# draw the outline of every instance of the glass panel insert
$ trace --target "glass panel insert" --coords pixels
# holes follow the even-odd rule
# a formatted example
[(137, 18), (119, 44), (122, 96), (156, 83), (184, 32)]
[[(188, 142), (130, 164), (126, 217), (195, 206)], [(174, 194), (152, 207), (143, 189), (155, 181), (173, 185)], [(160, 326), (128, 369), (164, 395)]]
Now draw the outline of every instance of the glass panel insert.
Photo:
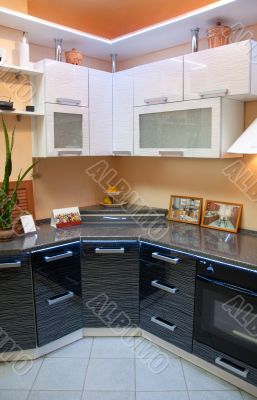
[(82, 132), (82, 126), (83, 116), (80, 114), (75, 114), (54, 112), (54, 144), (55, 148), (67, 148), (82, 149), (83, 145)]
[(200, 148), (211, 148), (212, 124), (212, 108), (204, 108), (202, 109), (195, 109), (174, 111), (143, 114), (139, 115), (140, 131), (140, 148)]

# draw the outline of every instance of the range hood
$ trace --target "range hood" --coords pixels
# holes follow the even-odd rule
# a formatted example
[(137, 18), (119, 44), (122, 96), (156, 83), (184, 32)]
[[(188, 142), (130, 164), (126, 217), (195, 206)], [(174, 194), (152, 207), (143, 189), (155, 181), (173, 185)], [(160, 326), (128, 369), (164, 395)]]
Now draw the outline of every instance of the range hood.
[(227, 153), (231, 153), (250, 154), (257, 154), (257, 119), (255, 119), (255, 120), (242, 134), (232, 145), (227, 151)]

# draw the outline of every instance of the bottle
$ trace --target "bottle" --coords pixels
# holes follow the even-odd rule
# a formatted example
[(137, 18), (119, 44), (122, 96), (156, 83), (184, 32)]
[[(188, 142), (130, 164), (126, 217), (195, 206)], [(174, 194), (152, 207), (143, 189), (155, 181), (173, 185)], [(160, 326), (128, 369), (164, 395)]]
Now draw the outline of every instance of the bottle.
[(23, 32), (23, 35), (22, 40), (19, 44), (19, 54), (20, 66), (26, 68), (28, 68), (30, 64), (29, 59), (29, 50), (28, 37), (26, 32)]

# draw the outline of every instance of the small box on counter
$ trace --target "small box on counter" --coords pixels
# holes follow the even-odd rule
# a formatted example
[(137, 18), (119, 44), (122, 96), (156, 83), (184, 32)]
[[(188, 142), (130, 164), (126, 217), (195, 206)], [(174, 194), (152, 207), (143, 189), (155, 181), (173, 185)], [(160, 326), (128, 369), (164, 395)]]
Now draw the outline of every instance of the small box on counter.
[(78, 207), (68, 207), (70, 208), (55, 209), (53, 210), (51, 218), (51, 226), (55, 227), (56, 228), (63, 228), (71, 226), (79, 225), (82, 223), (80, 214), (79, 209)]

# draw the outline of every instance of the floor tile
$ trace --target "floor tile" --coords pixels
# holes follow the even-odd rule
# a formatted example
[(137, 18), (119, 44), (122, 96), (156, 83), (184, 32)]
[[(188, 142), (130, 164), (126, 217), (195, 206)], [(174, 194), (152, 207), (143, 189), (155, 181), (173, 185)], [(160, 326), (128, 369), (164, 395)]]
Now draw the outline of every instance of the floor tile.
[(94, 338), (92, 347), (91, 358), (134, 358), (134, 337), (113, 337), (109, 338), (105, 337), (98, 337)]
[(93, 338), (83, 338), (69, 345), (63, 347), (47, 355), (48, 358), (88, 358), (90, 357), (91, 347), (92, 349)]
[(242, 400), (242, 398), (239, 391), (230, 391), (224, 390), (226, 391), (189, 391), (189, 399), (192, 400)]
[(243, 400), (257, 400), (257, 388), (256, 390), (256, 397), (252, 396), (249, 394), (245, 392), (241, 391), (241, 393)]
[(85, 387), (85, 391), (135, 391), (135, 382), (134, 359), (90, 359), (86, 380)]
[(84, 394), (82, 400), (135, 400), (135, 392), (108, 392), (104, 391), (102, 392), (84, 392)]
[(155, 359), (146, 360), (136, 359), (136, 391), (154, 391), (158, 392), (163, 391), (173, 391), (186, 390), (186, 386), (183, 374), (181, 363), (179, 359), (168, 359), (168, 364), (164, 365), (162, 370), (157, 370), (155, 363)]
[(0, 399), (3, 400), (18, 400), (16, 399), (22, 400), (26, 400), (28, 395), (29, 391), (17, 390), (18, 391), (12, 390), (0, 390)]
[(63, 391), (32, 391), (29, 396), (28, 400), (81, 400), (82, 392), (83, 391), (67, 391), (69, 392)]
[(136, 395), (136, 400), (189, 400), (188, 393), (185, 391), (174, 391), (172, 392), (137, 392)]
[(161, 347), (153, 343), (146, 339), (141, 337), (137, 337), (136, 339), (135, 337), (135, 357), (138, 358), (148, 359), (152, 358), (161, 357), (165, 355), (169, 357), (170, 358), (178, 358), (176, 355)]
[(35, 382), (33, 386), (33, 390), (71, 390), (75, 391), (83, 390), (83, 384), (85, 379), (88, 362), (88, 359), (68, 358), (46, 358), (43, 363)]
[(22, 361), (18, 362), (0, 363), (0, 389), (22, 389), (26, 390), (31, 388), (39, 370), (43, 360), (39, 359), (27, 364)]
[(182, 363), (184, 371), (186, 382), (189, 390), (217, 390), (215, 391), (224, 390), (238, 390), (234, 386), (217, 377), (194, 365), (182, 359)]

